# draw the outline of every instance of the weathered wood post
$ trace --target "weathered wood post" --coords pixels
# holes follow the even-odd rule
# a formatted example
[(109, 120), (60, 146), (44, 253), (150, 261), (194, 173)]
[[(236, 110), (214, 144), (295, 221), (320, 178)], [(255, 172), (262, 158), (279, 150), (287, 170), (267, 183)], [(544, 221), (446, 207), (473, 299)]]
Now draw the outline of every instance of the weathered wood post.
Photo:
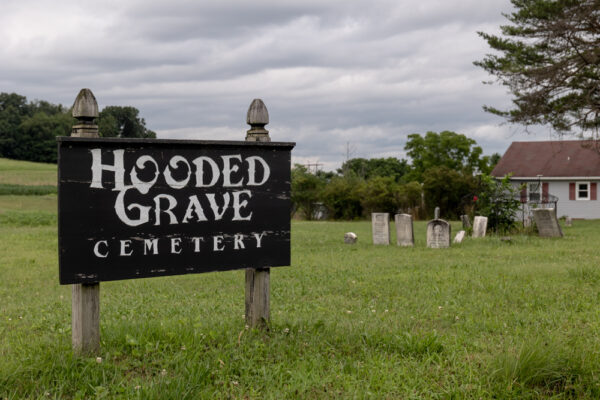
[[(91, 354), (98, 353), (100, 349), (99, 312), (100, 298), (99, 300), (100, 287), (99, 283), (93, 283), (89, 284), (76, 284), (72, 285), (72, 343), (73, 349), (76, 354)], [(76, 137), (85, 137), (92, 138), (99, 137), (98, 127), (93, 120), (99, 116), (97, 102), (93, 94), (90, 89), (81, 89), (74, 103), (72, 112), (73, 116), (78, 120), (77, 124), (73, 126), (71, 136)]]
[[(270, 317), (270, 268), (247, 268), (245, 276), (245, 316), (246, 324), (251, 327), (268, 328), (268, 324)], [(270, 142), (269, 132), (264, 128), (269, 122), (269, 118), (267, 108), (261, 99), (254, 99), (250, 105), (247, 114), (247, 123), (252, 128), (247, 133), (245, 140), (250, 141)]]

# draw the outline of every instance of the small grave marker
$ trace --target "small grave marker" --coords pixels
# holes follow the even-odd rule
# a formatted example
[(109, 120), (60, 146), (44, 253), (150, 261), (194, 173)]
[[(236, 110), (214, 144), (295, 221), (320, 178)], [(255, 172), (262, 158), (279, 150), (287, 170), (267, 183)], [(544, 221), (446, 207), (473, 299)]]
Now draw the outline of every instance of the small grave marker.
[(566, 216), (565, 221), (565, 226), (570, 227), (572, 226), (572, 218), (570, 216)]
[(389, 213), (372, 213), (372, 233), (373, 243), (376, 245), (389, 245), (390, 243), (389, 217)]
[(467, 231), (462, 230), (458, 232), (453, 240), (453, 243), (460, 244), (464, 239), (466, 232)]
[(407, 247), (414, 246), (414, 236), (413, 223), (412, 216), (408, 214), (395, 214), (395, 222), (397, 238), (397, 246)]
[(488, 218), (483, 216), (475, 216), (474, 218), (473, 229), (472, 237), (475, 238), (480, 238), (485, 237), (486, 233)]
[(432, 248), (446, 248), (450, 247), (450, 240), (451, 228), (449, 223), (440, 219), (436, 219), (429, 222), (427, 226), (427, 247)]
[(557, 219), (555, 212), (553, 208), (544, 208), (542, 209), (533, 209), (534, 220), (538, 229), (538, 233), (540, 237), (563, 237), (563, 234)]
[(347, 232), (344, 236), (344, 243), (349, 244), (355, 244), (357, 241), (357, 236), (355, 233), (351, 232)]

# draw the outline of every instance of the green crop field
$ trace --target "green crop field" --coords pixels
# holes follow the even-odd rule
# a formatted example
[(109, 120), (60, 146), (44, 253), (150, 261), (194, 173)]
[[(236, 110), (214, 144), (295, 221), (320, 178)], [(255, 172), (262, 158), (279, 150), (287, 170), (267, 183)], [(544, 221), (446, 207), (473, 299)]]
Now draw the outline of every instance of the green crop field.
[(56, 164), (37, 163), (25, 161), (12, 160), (3, 158), (0, 158), (0, 184), (21, 185), (35, 186), (40, 185), (45, 185), (56, 186), (57, 182), (57, 168)]
[[(292, 222), (292, 266), (271, 269), (271, 322), (269, 332), (249, 330), (244, 325), (244, 271), (236, 271), (101, 283), (101, 353), (93, 357), (74, 357), (71, 348), (71, 287), (58, 285), (56, 196), (10, 196), (0, 196), (0, 399), (178, 399), (219, 398), (280, 399), (364, 398), (413, 399), (537, 399), (600, 398), (600, 270), (599, 263), (600, 221), (575, 221), (573, 227), (564, 228), (564, 239), (543, 239), (533, 236), (512, 235), (509, 242), (493, 236), (482, 239), (469, 239), (448, 249), (426, 249), (424, 221), (415, 223), (416, 247), (372, 246), (369, 222)], [(342, 236), (349, 230), (360, 236), (357, 245), (344, 245)], [(459, 222), (452, 222), (453, 233), (459, 229)]]

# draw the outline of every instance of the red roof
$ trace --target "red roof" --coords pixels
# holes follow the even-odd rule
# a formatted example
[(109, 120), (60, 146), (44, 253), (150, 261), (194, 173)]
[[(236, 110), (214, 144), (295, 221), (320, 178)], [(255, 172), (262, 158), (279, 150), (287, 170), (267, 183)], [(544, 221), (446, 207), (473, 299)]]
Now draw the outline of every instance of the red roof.
[(496, 177), (502, 177), (510, 173), (515, 177), (535, 177), (539, 175), (546, 177), (600, 177), (600, 149), (597, 149), (598, 143), (580, 140), (571, 141), (546, 141), (524, 142), (513, 142), (490, 174)]

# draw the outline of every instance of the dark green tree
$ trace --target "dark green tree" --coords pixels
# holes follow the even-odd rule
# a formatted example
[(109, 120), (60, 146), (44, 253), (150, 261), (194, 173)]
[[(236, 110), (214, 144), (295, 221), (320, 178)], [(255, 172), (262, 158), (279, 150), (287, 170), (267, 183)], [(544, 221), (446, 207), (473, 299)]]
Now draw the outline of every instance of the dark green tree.
[(17, 139), (12, 147), (12, 158), (31, 161), (53, 163), (57, 163), (57, 149), (56, 136), (67, 136), (71, 130), (73, 123), (73, 119), (70, 113), (63, 112), (50, 115), (43, 112), (37, 112), (31, 117), (24, 119), (17, 129)]
[(30, 109), (26, 97), (13, 93), (0, 93), (0, 157), (15, 158), (14, 153), (14, 149), (17, 138), (17, 131), (19, 126), (23, 120), (30, 115)]
[(316, 203), (320, 201), (322, 192), (326, 182), (323, 177), (309, 172), (305, 166), (297, 164), (292, 168), (291, 175), (292, 179), (291, 184), (291, 199), (294, 209), (301, 211), (305, 219), (310, 220), (312, 219), (314, 214)]
[(369, 159), (361, 158), (354, 158), (346, 161), (338, 171), (339, 174), (345, 174), (352, 173), (359, 177), (367, 180), (374, 177), (392, 177), (396, 182), (400, 181), (410, 168), (406, 160), (402, 160), (392, 157), (386, 158), (373, 158)]
[(435, 207), (440, 206), (443, 218), (457, 218), (462, 212), (464, 197), (475, 192), (475, 180), (472, 175), (466, 175), (454, 169), (444, 166), (428, 168), (423, 174), (423, 190), (428, 213), (431, 216)]
[(362, 199), (364, 180), (354, 176), (334, 176), (325, 187), (322, 195), (323, 201), (329, 212), (331, 218), (336, 219), (341, 219), (350, 220), (359, 218), (363, 215)]
[(139, 117), (139, 109), (129, 106), (106, 106), (99, 114), (98, 122), (99, 132), (102, 137), (137, 138), (156, 138), (156, 133), (146, 128), (145, 120)]
[(501, 27), (502, 36), (478, 32), (497, 53), (487, 55), (484, 59), (474, 63), (496, 77), (499, 83), (507, 87), (513, 95), (513, 107), (507, 111), (484, 105), (486, 111), (502, 116), (509, 122), (526, 125), (544, 124), (550, 126), (560, 133), (568, 133), (576, 130), (580, 133), (590, 132), (597, 139), (600, 122), (600, 2), (596, 0), (511, 0), (515, 10), (505, 16), (510, 23)]
[(417, 134), (412, 134), (408, 136), (408, 140), (405, 146), (408, 155), (412, 161), (412, 170), (409, 176), (411, 180), (422, 182), (424, 173), (428, 170), (435, 167), (445, 167), (451, 170), (463, 172), (469, 174), (486, 168), (487, 162), (481, 158), (482, 150), (473, 139), (468, 138), (464, 135), (449, 131), (444, 131), (440, 133), (429, 132), (424, 136)]
[(509, 175), (500, 180), (496, 180), (488, 175), (481, 175), (474, 203), (476, 212), (480, 215), (488, 217), (488, 229), (500, 233), (508, 232), (514, 227), (516, 219), (515, 217), (520, 205), (518, 198), (518, 190), (512, 185)]
[(385, 212), (393, 214), (397, 211), (400, 206), (400, 186), (392, 176), (375, 176), (365, 182), (363, 189), (362, 204), (363, 209), (368, 213), (375, 212)]

